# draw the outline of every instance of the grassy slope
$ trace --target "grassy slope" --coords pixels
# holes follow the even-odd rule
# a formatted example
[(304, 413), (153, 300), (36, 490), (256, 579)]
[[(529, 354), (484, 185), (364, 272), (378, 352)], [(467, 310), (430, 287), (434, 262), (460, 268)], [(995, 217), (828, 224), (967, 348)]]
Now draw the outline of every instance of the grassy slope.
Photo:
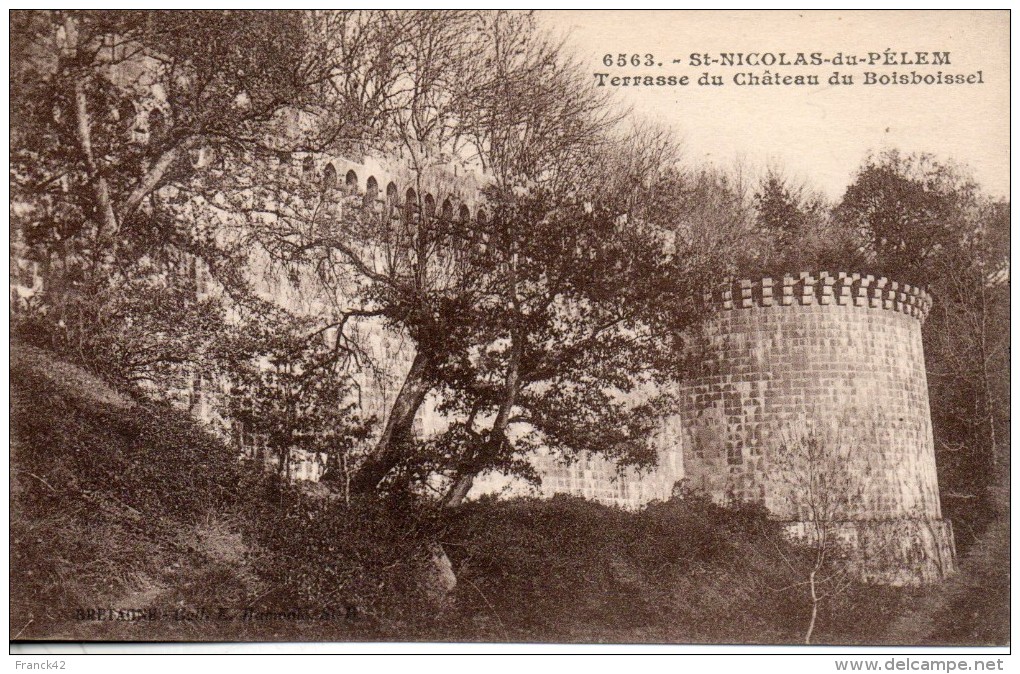
[(239, 480), (236, 460), (226, 448), (179, 413), (120, 392), (97, 377), (34, 348), (13, 344), (11, 351), (11, 638), (123, 639), (200, 637), (182, 621), (148, 625), (78, 620), (77, 610), (102, 607), (141, 608), (157, 603), (166, 606), (185, 606), (199, 594), (228, 598), (248, 592), (252, 577), (244, 564), (245, 547), (229, 519)]
[[(345, 504), (271, 491), (223, 445), (181, 414), (118, 391), (97, 377), (35, 349), (14, 344), (11, 353), (11, 637), (23, 639), (220, 640), (448, 640), (693, 643), (798, 643), (807, 617), (806, 596), (786, 562), (801, 564), (759, 511), (722, 509), (699, 501), (673, 501), (632, 514), (573, 498), (473, 502), (452, 515), (424, 512), (418, 503)], [(961, 565), (965, 571), (945, 586), (922, 592), (857, 586), (823, 605), (817, 641), (832, 643), (1006, 643), (1008, 635), (1008, 527), (993, 527)], [(235, 620), (81, 621), (75, 611), (99, 607), (157, 609), (189, 615), (200, 609), (278, 611), (299, 607), (329, 612), (329, 620), (248, 622)], [(443, 602), (425, 593), (428, 550), (438, 542), (450, 558), (460, 582)]]

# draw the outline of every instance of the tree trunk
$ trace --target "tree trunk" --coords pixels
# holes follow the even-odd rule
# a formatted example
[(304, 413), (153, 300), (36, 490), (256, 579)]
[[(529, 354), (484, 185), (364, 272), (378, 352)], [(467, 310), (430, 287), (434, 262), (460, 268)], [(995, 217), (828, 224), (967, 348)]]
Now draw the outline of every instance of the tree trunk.
[(811, 644), (811, 640), (816, 623), (819, 599), (817, 594), (817, 590), (815, 580), (817, 571), (813, 569), (810, 573), (809, 578), (809, 584), (811, 596), (811, 615), (809, 625), (805, 637), (805, 644)]
[(448, 492), (444, 501), (444, 508), (452, 508), (461, 504), (470, 490), (477, 475), (501, 448), (505, 440), (505, 435), (520, 385), (520, 365), (523, 349), (523, 340), (515, 335), (504, 388), (503, 397), (487, 441), (468, 469), (461, 474)]
[[(84, 69), (77, 69), (81, 72), (72, 72), (76, 139), (86, 166), (94, 201), (95, 244), (98, 252), (106, 245), (113, 247), (119, 227), (111, 199), (109, 186), (97, 161), (93, 149), (91, 127), (92, 121), (88, 106), (86, 86), (87, 78)], [(77, 27), (70, 17), (65, 16), (64, 23), (66, 48), (75, 54), (75, 59), (79, 59)], [(107, 253), (112, 256), (113, 250)]]
[(989, 361), (987, 339), (987, 325), (988, 305), (984, 277), (982, 276), (980, 280), (979, 312), (980, 310), (979, 340), (981, 367), (983, 404), (983, 416), (987, 420), (990, 445), (989, 449), (991, 469), (994, 474), (998, 466), (998, 453), (996, 437), (996, 418), (989, 369)]
[(477, 472), (472, 471), (460, 475), (448, 492), (443, 505), (446, 508), (454, 508), (461, 504), (466, 497), (473, 485)]
[(431, 365), (431, 359), (425, 354), (419, 351), (415, 356), (410, 369), (392, 407), (383, 433), (374, 449), (350, 482), (351, 491), (358, 493), (366, 493), (374, 490), (390, 470), (398, 464), (407, 445), (413, 439), (413, 423), (417, 413), (431, 387), (427, 375)]

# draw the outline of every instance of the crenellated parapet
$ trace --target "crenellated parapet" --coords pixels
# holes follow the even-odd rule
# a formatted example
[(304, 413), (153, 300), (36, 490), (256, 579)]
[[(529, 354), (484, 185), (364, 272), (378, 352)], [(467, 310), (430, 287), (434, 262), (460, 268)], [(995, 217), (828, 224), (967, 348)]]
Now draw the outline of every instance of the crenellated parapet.
[(895, 281), (883, 276), (855, 273), (819, 271), (755, 279), (730, 280), (704, 293), (703, 300), (708, 307), (717, 310), (729, 310), (742, 308), (805, 305), (829, 306), (840, 305), (875, 308), (904, 313), (924, 322), (932, 305), (931, 295), (921, 287)]
[(457, 164), (435, 164), (422, 171), (415, 170), (399, 159), (384, 159), (368, 156), (356, 159), (352, 158), (309, 154), (300, 161), (291, 161), (291, 169), (300, 171), (305, 180), (318, 185), (342, 199), (389, 217), (406, 217), (414, 215), (463, 222), (484, 220), (487, 215), (480, 196), (485, 177)]

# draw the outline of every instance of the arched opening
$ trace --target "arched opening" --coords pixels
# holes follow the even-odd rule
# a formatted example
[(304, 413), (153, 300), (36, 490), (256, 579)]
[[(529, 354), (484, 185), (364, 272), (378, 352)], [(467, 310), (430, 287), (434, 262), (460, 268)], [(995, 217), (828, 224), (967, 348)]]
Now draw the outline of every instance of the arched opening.
[(450, 222), (453, 220), (453, 206), (450, 198), (446, 198), (443, 203), (441, 210), (441, 217), (443, 221)]
[(405, 222), (412, 223), (418, 210), (418, 206), (417, 195), (414, 189), (410, 188), (405, 192), (404, 209), (403, 208)]
[(430, 219), (434, 218), (436, 213), (436, 203), (434, 197), (430, 194), (426, 194), (423, 200), (423, 214), (425, 218)]
[(322, 172), (321, 185), (323, 190), (329, 190), (336, 187), (337, 175), (335, 168), (331, 163), (327, 163)]
[(357, 193), (358, 189), (358, 177), (354, 170), (349, 170), (346, 175), (345, 180), (345, 186), (347, 193), (352, 195)]
[(314, 158), (310, 156), (305, 156), (302, 161), (302, 171), (305, 176), (309, 176), (313, 174), (315, 166)]
[(482, 251), (486, 251), (489, 237), (486, 228), (488, 221), (488, 214), (484, 208), (479, 208), (476, 213), (476, 226), (472, 235), (472, 240), (479, 246)]
[(466, 224), (470, 222), (470, 212), (469, 207), (465, 204), (461, 204), (458, 214), (458, 219), (461, 224)]
[(366, 189), (364, 199), (364, 206), (373, 206), (377, 200), (379, 191), (378, 183), (374, 176), (370, 176), (366, 183)]
[(397, 186), (392, 181), (387, 185), (385, 198), (386, 200), (386, 218), (395, 218), (399, 212), (399, 199)]

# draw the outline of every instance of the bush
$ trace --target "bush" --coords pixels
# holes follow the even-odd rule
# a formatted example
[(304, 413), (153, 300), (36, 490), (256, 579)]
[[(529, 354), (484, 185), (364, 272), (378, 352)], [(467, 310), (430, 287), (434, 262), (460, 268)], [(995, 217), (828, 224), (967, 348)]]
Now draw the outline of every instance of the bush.
[(302, 640), (364, 638), (406, 638), (407, 630), (431, 619), (436, 611), (436, 598), (428, 592), (429, 559), (438, 519), (434, 509), (423, 503), (392, 500), (356, 500), (348, 504), (337, 498), (310, 497), (299, 489), (276, 484), (261, 497), (253, 499), (246, 530), (254, 568), (264, 593), (248, 604), (254, 612), (269, 615), (297, 612), (313, 621), (298, 638)]
[(794, 631), (777, 608), (781, 606), (762, 580), (774, 577), (778, 560), (765, 539), (783, 540), (775, 526), (756, 508), (725, 509), (700, 498), (652, 504), (635, 514), (570, 497), (558, 496), (548, 500), (524, 499), (502, 502), (487, 499), (467, 505), (452, 523), (444, 541), (461, 582), (457, 589), (457, 614), (448, 624), (458, 638), (598, 642), (604, 640), (686, 642), (729, 640), (784, 641)]

